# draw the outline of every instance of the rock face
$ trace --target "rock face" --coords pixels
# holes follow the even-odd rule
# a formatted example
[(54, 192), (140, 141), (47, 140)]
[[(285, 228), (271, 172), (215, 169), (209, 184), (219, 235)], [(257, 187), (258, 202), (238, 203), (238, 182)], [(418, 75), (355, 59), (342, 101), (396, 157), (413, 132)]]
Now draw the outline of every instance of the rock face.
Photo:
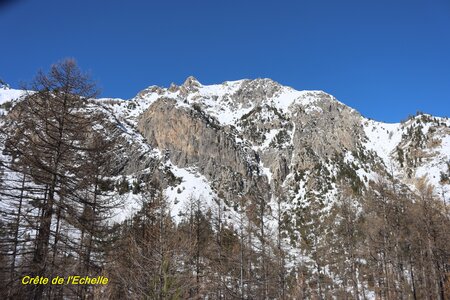
[(256, 80), (243, 80), (241, 85), (239, 89), (231, 96), (233, 98), (233, 102), (240, 104), (245, 108), (261, 105), (269, 100), (282, 90), (282, 86), (275, 82), (270, 79), (258, 79)]
[[(294, 133), (293, 144), (295, 151), (292, 163), (297, 164), (300, 168), (305, 169), (311, 168), (314, 163), (317, 159), (329, 159), (336, 155), (343, 155), (347, 151), (355, 151), (360, 143), (363, 133), (360, 122), (360, 115), (354, 111), (336, 102), (327, 95), (323, 94), (317, 104), (317, 109), (310, 111), (306, 111), (298, 107), (292, 121), (295, 124), (296, 132)], [(314, 154), (312, 158), (308, 153), (310, 148)]]
[[(323, 162), (337, 155), (344, 155), (346, 151), (356, 151), (364, 134), (360, 123), (361, 116), (355, 111), (341, 104), (325, 93), (317, 94), (319, 98), (314, 109), (306, 109), (300, 105), (294, 105), (290, 107), (290, 114), (279, 117), (274, 116), (272, 123), (264, 123), (261, 118), (254, 120), (252, 124), (260, 124), (265, 128), (271, 130), (279, 130), (267, 148), (262, 150), (261, 157), (265, 165), (270, 166), (271, 171), (280, 176), (274, 176), (282, 182), (287, 175), (284, 169), (305, 170), (312, 169), (317, 162)], [(280, 170), (276, 167), (281, 165), (285, 166)]]
[(150, 145), (163, 151), (165, 156), (178, 166), (183, 167), (195, 167), (211, 181), (219, 183), (216, 187), (227, 186), (244, 194), (254, 180), (265, 180), (259, 174), (258, 158), (255, 152), (247, 147), (235, 143), (235, 133), (230, 132), (231, 128), (224, 128), (213, 118), (209, 116), (198, 107), (193, 108), (185, 105), (178, 105), (176, 100), (168, 98), (160, 98), (152, 104), (140, 117), (138, 123), (138, 129), (146, 139)]
[[(300, 95), (286, 109), (276, 105), (271, 101), (283, 92), (283, 86), (268, 79), (250, 81), (245, 79), (236, 90), (223, 94), (202, 94), (202, 85), (194, 78), (190, 76), (180, 88), (173, 84), (169, 90), (175, 97), (159, 97), (140, 115), (137, 128), (151, 146), (162, 151), (171, 162), (180, 167), (196, 167), (199, 172), (204, 175), (219, 189), (226, 186), (228, 190), (245, 194), (252, 185), (266, 186), (265, 193), (273, 191), (275, 184), (284, 184), (288, 175), (307, 171), (335, 157), (343, 157), (347, 151), (356, 152), (364, 134), (361, 124), (361, 116), (355, 111), (337, 101), (331, 96), (323, 92), (312, 92)], [(248, 112), (237, 117), (233, 123), (225, 124), (218, 122), (222, 118), (210, 109), (225, 100), (230, 110)], [(310, 186), (318, 185), (318, 178), (312, 176)], [(303, 100), (313, 98), (314, 105), (305, 105)], [(286, 186), (287, 190), (298, 183), (287, 181)], [(267, 187), (270, 180), (273, 188)], [(153, 88), (159, 95), (160, 91)], [(264, 173), (264, 167), (269, 171)]]

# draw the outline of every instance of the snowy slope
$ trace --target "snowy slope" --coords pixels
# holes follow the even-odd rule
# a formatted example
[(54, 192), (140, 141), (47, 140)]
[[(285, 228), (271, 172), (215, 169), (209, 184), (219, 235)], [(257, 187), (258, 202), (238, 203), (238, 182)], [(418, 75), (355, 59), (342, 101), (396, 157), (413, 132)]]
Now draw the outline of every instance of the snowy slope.
[[(405, 122), (389, 124), (366, 119), (362, 121), (365, 133), (368, 138), (365, 142), (365, 146), (376, 153), (383, 161), (387, 169), (410, 186), (414, 188), (414, 183), (405, 173), (406, 166), (401, 167), (398, 158), (398, 148), (406, 152), (408, 148), (413, 150), (420, 149), (423, 157), (411, 171), (413, 177), (418, 178), (425, 176), (431, 184), (437, 188), (441, 188), (446, 192), (450, 192), (450, 186), (441, 186), (440, 179), (440, 174), (447, 171), (447, 166), (446, 162), (450, 162), (450, 120), (446, 118), (433, 117), (429, 115), (422, 115), (410, 119)], [(410, 132), (415, 132), (420, 131), (428, 142), (420, 147), (415, 145), (412, 140)], [(436, 141), (433, 145), (433, 140)]]
[(10, 88), (6, 86), (2, 86), (1, 88), (0, 86), (0, 116), (6, 114), (7, 112), (6, 106), (8, 102), (10, 102), (18, 99), (25, 94), (25, 91), (21, 90), (11, 89)]
[(396, 148), (400, 143), (403, 132), (401, 128), (400, 123), (384, 123), (366, 119), (362, 117), (362, 122), (364, 126), (364, 131), (368, 139), (365, 143), (367, 149), (374, 151), (383, 161), (388, 168), (392, 163), (392, 156)]
[(20, 98), (25, 92), (26, 91), (13, 89), (5, 88), (0, 88), (0, 104), (2, 104), (6, 102)]

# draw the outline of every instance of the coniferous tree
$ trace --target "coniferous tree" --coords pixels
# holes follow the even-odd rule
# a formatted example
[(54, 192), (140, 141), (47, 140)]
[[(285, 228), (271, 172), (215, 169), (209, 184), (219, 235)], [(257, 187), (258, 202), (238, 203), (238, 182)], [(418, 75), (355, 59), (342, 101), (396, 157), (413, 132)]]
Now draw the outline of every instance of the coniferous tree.
[[(90, 229), (88, 252), (92, 251), (92, 228), (100, 228), (100, 223), (95, 221), (99, 216), (100, 202), (98, 198), (98, 181), (104, 160), (95, 162), (98, 169), (93, 169), (92, 158), (101, 153), (107, 152), (106, 144), (99, 146), (103, 138), (95, 132), (94, 125), (101, 123), (102, 116), (89, 110), (89, 99), (95, 95), (95, 86), (86, 74), (81, 72), (74, 61), (69, 59), (52, 66), (48, 74), (39, 71), (31, 87), (33, 91), (28, 93), (25, 98), (17, 103), (8, 116), (8, 122), (15, 126), (5, 126), (5, 152), (10, 158), (8, 167), (15, 175), (11, 178), (18, 178), (15, 185), (9, 185), (8, 197), (15, 199), (17, 216), (15, 235), (24, 232), (24, 227), (29, 226), (28, 234), (33, 235), (34, 248), (31, 261), (26, 270), (30, 275), (41, 276), (65, 275), (64, 272), (75, 272), (79, 260), (75, 259), (81, 240), (68, 235), (74, 229), (78, 232), (83, 232), (83, 225)], [(33, 292), (35, 299), (40, 299), (46, 294), (49, 298), (52, 292), (50, 288), (39, 284)], [(17, 255), (17, 241), (13, 245), (13, 256)], [(30, 208), (23, 207), (25, 197)], [(88, 221), (82, 218), (88, 215), (92, 215)], [(90, 266), (89, 254), (86, 265)], [(91, 142), (95, 139), (97, 144)]]

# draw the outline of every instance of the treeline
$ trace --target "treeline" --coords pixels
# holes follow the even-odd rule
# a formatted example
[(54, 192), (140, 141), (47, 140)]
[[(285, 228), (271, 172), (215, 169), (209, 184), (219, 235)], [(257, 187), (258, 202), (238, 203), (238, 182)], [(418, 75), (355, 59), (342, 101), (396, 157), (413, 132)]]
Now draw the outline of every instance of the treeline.
[(329, 209), (313, 205), (302, 210), (301, 219), (293, 220), (291, 210), (287, 211), (281, 200), (271, 201), (254, 195), (240, 198), (236, 218), (231, 222), (223, 216), (226, 206), (217, 201), (215, 206), (207, 207), (203, 199), (191, 198), (178, 225), (170, 216), (169, 204), (160, 190), (144, 191), (146, 201), (141, 211), (117, 230), (110, 264), (106, 266), (105, 272), (114, 284), (108, 285), (104, 292), (111, 299), (133, 298), (139, 299), (371, 299), (447, 299), (450, 295), (449, 269), (450, 265), (450, 223), (448, 207), (425, 180), (418, 181), (416, 194), (392, 180), (375, 182), (363, 195), (355, 195), (351, 188), (344, 188), (335, 204)]
[[(170, 204), (164, 194), (165, 185), (157, 180), (134, 185), (132, 191), (142, 199), (142, 209), (120, 225), (108, 220), (117, 204), (118, 194), (131, 192), (123, 177), (118, 190), (113, 192), (108, 188), (118, 146), (105, 129), (104, 116), (88, 102), (96, 93), (90, 78), (81, 72), (73, 61), (67, 60), (52, 67), (48, 74), (39, 73), (29, 95), (15, 105), (3, 122), (0, 137), (4, 147), (0, 163), (0, 295), (6, 299), (374, 299), (448, 299), (450, 295), (450, 218), (448, 205), (425, 180), (418, 181), (414, 192), (392, 178), (371, 183), (368, 188), (355, 191), (348, 182), (341, 181), (339, 195), (331, 207), (318, 196), (309, 195), (304, 202), (292, 205), (279, 185), (272, 194), (257, 184), (246, 194), (227, 200), (220, 192), (217, 200), (190, 197), (176, 222), (172, 216)], [(106, 276), (109, 280), (108, 285), (21, 285), (21, 279), (24, 275), (49, 277), (88, 276)]]

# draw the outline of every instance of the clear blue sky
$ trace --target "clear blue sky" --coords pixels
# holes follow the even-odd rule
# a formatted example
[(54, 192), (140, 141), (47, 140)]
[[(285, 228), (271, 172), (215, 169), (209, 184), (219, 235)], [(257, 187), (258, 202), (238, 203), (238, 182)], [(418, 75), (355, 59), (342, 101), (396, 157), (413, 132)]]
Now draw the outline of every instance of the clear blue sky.
[(206, 84), (246, 78), (268, 77), (297, 89), (320, 89), (330, 93), (368, 117), (389, 122), (398, 121), (419, 110), (441, 116), (450, 116), (450, 0), (379, 0), (375, 1), (351, 0), (266, 1), (202, 0), (181, 1), (87, 0), (70, 1), (52, 0), (21, 0), (17, 1), (0, 1), (0, 77), (16, 88), (21, 81), (30, 81), (38, 69), (47, 69), (53, 63), (65, 57), (75, 57), (82, 69), (90, 71), (105, 97), (131, 98), (140, 90), (150, 85), (168, 86), (171, 82), (182, 83), (187, 76), (193, 75)]

